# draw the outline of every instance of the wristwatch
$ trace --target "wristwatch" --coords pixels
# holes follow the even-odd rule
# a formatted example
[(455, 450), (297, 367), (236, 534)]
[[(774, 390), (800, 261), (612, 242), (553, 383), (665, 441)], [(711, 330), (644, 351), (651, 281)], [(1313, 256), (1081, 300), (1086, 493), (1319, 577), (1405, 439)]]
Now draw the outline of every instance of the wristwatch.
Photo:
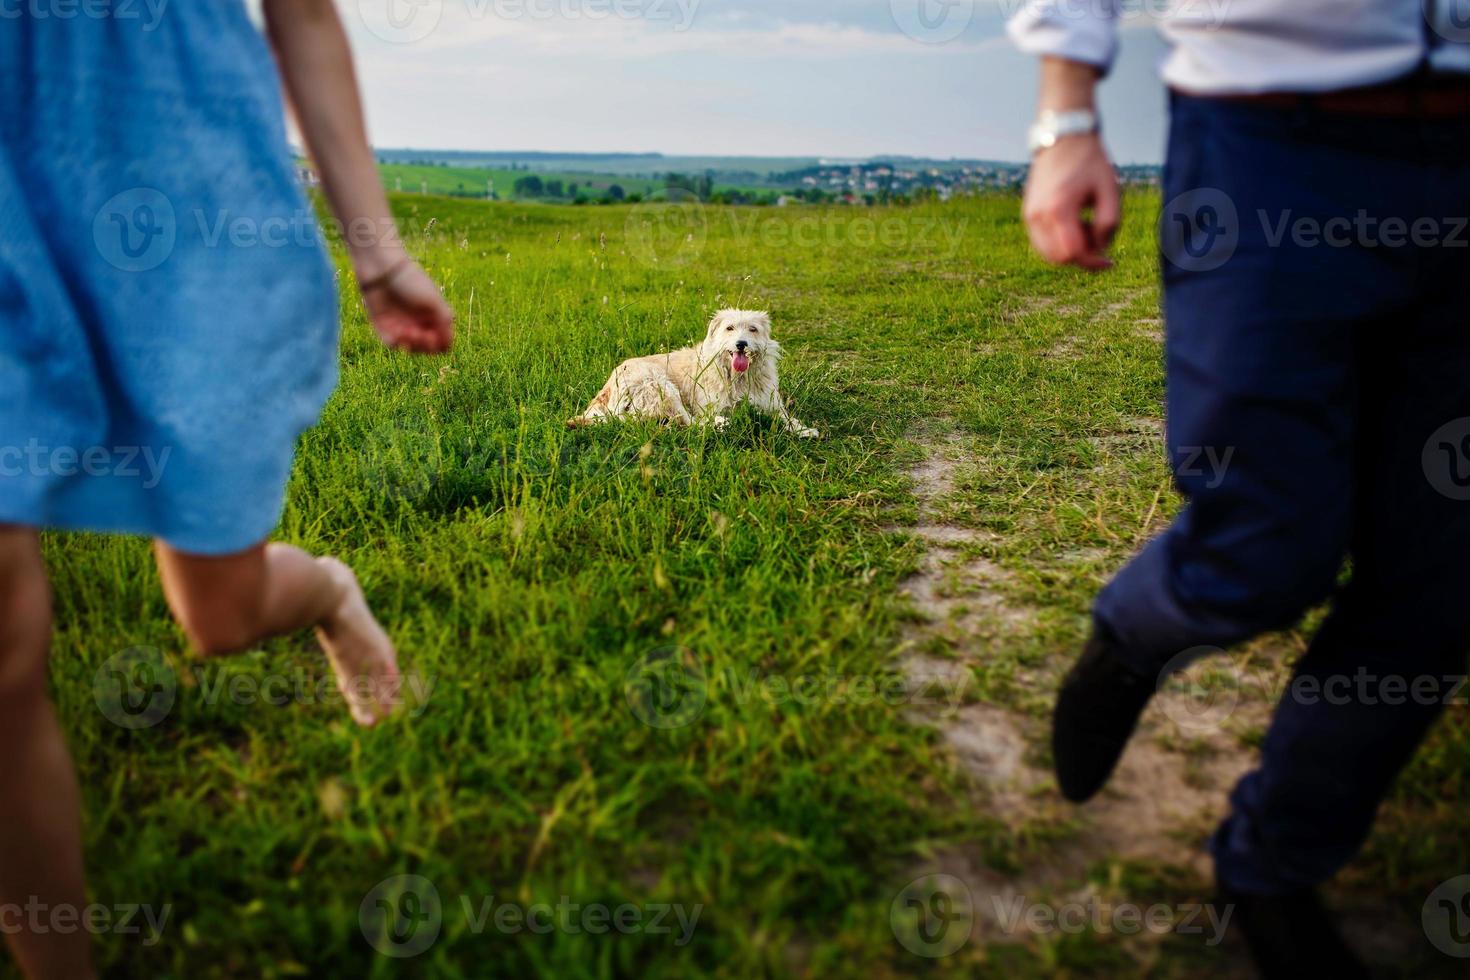
[(1068, 136), (1092, 134), (1099, 131), (1100, 123), (1096, 112), (1089, 109), (1079, 109), (1065, 111), (1043, 110), (1028, 130), (1028, 152), (1033, 155), (1040, 150), (1054, 146), (1061, 139)]

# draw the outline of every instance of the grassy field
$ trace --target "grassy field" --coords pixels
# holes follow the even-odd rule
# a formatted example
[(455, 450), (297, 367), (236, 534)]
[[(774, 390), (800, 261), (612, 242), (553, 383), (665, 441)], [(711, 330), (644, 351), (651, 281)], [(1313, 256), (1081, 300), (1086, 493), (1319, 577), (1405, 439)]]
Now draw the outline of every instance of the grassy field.
[[(168, 617), (144, 542), (52, 533), (44, 541), (58, 596), (54, 685), (85, 785), (90, 884), (98, 902), (170, 908), (160, 939), (111, 933), (99, 941), (105, 968), (119, 975), (384, 977), (1199, 976), (1239, 969), (1239, 950), (1186, 936), (1124, 936), (1108, 930), (975, 937), (942, 957), (916, 953), (904, 887), (945, 855), (972, 855), (978, 881), (1025, 881), (1035, 902), (1093, 889), (1121, 902), (1206, 900), (1210, 883), (1181, 865), (1098, 853), (1077, 861), (1089, 831), (1042, 783), (1011, 809), (971, 777), (942, 730), (918, 718), (899, 654), (914, 647), (964, 666), (967, 705), (1031, 723), (1025, 756), (1044, 771), (1039, 723), (1054, 675), (1084, 635), (1089, 595), (1174, 509), (1158, 432), (1162, 390), (1151, 196), (1133, 197), (1115, 272), (1102, 278), (1044, 268), (1028, 255), (1014, 197), (908, 209), (553, 208), (400, 195), (394, 201), (408, 240), (459, 311), (459, 345), (449, 357), (417, 361), (380, 349), (344, 276), (343, 379), (319, 426), (303, 437), (280, 537), (351, 561), (422, 686), (408, 712), (378, 730), (360, 731), (318, 689), (325, 667), (305, 634), (231, 660), (199, 661)], [(630, 425), (569, 433), (564, 427), (621, 358), (692, 342), (716, 307), (769, 308), (787, 352), (782, 379), (796, 413), (827, 437), (803, 443), (750, 416), (721, 433)], [(1386, 809), (1370, 848), (1333, 893), (1382, 931), (1388, 975), (1451, 975), (1417, 929), (1428, 891), (1470, 863), (1470, 724), (1457, 708)], [(926, 625), (907, 584), (932, 554), (924, 508), (964, 535), (966, 559), (987, 563), (1014, 628), (991, 627), (983, 605), (971, 631), (948, 636)], [(135, 647), (159, 651), (173, 698), (140, 728), (115, 724), (98, 705), (110, 662)], [(538, 903), (606, 907), (541, 932), (515, 917)], [(914, 493), (939, 444), (956, 460), (925, 505)], [(1300, 644), (1295, 633), (1239, 655), (1259, 659)], [(378, 923), (378, 897), (408, 922)], [(1199, 747), (1181, 741), (1160, 750), (1190, 760)]]
[[(379, 167), (386, 189), (410, 194), (421, 193), (426, 188), (429, 195), (485, 197), (488, 181), (493, 180), (497, 197), (502, 200), (517, 199), (514, 187), (518, 179), (534, 175), (545, 181), (560, 181), (571, 199), (570, 186), (577, 185), (580, 193), (595, 201), (605, 197), (610, 187), (617, 184), (628, 195), (638, 194), (646, 197), (665, 188), (664, 182), (643, 177), (567, 172), (514, 171), (503, 169), (389, 163)], [(755, 194), (775, 193), (778, 189), (771, 187), (738, 186), (721, 183), (716, 185), (716, 190), (740, 190)]]

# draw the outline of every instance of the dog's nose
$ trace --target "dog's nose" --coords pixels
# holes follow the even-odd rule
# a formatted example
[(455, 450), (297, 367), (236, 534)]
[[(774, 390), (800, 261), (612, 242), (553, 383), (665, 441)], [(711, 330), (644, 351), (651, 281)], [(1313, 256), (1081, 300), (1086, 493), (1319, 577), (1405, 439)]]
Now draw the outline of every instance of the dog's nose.
[(749, 346), (749, 342), (742, 340), (737, 342), (736, 346), (736, 350), (743, 353)]

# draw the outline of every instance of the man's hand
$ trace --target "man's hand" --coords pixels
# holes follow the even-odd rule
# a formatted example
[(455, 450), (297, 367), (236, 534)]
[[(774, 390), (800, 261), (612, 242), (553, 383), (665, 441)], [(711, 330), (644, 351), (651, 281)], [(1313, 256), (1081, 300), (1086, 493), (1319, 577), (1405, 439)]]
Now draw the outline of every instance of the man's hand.
[[(1050, 263), (1071, 264), (1090, 270), (1106, 270), (1113, 265), (1105, 253), (1121, 221), (1121, 196), (1116, 174), (1098, 135), (1065, 136), (1052, 147), (1041, 150), (1033, 160), (1026, 187), (1022, 213), (1034, 248)], [(1084, 215), (1090, 209), (1091, 221)]]
[(375, 330), (387, 346), (416, 353), (442, 353), (448, 351), (453, 341), (453, 312), (434, 283), (416, 262), (405, 260), (384, 276), (369, 283), (363, 290), (364, 303)]
[[(1034, 248), (1049, 262), (1099, 270), (1112, 267), (1105, 253), (1121, 221), (1121, 201), (1118, 180), (1099, 136), (1095, 134), (1063, 136), (1052, 146), (1039, 151), (1031, 162), (1022, 213)], [(1042, 58), (1039, 109), (1058, 111), (1094, 108), (1098, 68), (1078, 62), (1051, 56)]]

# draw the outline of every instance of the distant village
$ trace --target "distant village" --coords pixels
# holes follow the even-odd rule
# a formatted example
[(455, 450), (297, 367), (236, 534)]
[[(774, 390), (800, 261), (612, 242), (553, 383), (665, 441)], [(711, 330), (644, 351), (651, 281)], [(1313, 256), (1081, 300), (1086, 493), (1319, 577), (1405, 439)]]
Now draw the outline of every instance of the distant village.
[[(443, 155), (413, 157), (400, 150), (392, 159), (379, 156), (387, 189), (401, 192), (577, 204), (635, 204), (647, 198), (657, 200), (674, 193), (713, 204), (780, 205), (831, 203), (862, 205), (947, 201), (954, 197), (990, 193), (1021, 193), (1029, 170), (1029, 164), (997, 161), (940, 161), (909, 159), (819, 160), (809, 166), (785, 172), (760, 173), (733, 169), (707, 169), (701, 173), (659, 172), (612, 174), (589, 171), (537, 172), (529, 166), (509, 160), (509, 176), (482, 164), (453, 166)], [(1156, 165), (1125, 165), (1117, 168), (1121, 182), (1131, 186), (1156, 187), (1161, 183), (1161, 169)], [(298, 160), (297, 177), (306, 186), (316, 186), (317, 177), (308, 161)], [(398, 167), (432, 168), (445, 176), (415, 173), (406, 181)]]
[[(894, 199), (931, 199), (947, 200), (956, 195), (1009, 190), (1018, 191), (1024, 184), (1029, 167), (1023, 164), (979, 163), (944, 168), (871, 162), (824, 162), (820, 166), (775, 176), (770, 180), (799, 188), (796, 196), (805, 199), (836, 200), (852, 203), (871, 203)], [(1157, 186), (1161, 175), (1158, 167), (1133, 165), (1118, 168), (1121, 181), (1131, 185)]]

